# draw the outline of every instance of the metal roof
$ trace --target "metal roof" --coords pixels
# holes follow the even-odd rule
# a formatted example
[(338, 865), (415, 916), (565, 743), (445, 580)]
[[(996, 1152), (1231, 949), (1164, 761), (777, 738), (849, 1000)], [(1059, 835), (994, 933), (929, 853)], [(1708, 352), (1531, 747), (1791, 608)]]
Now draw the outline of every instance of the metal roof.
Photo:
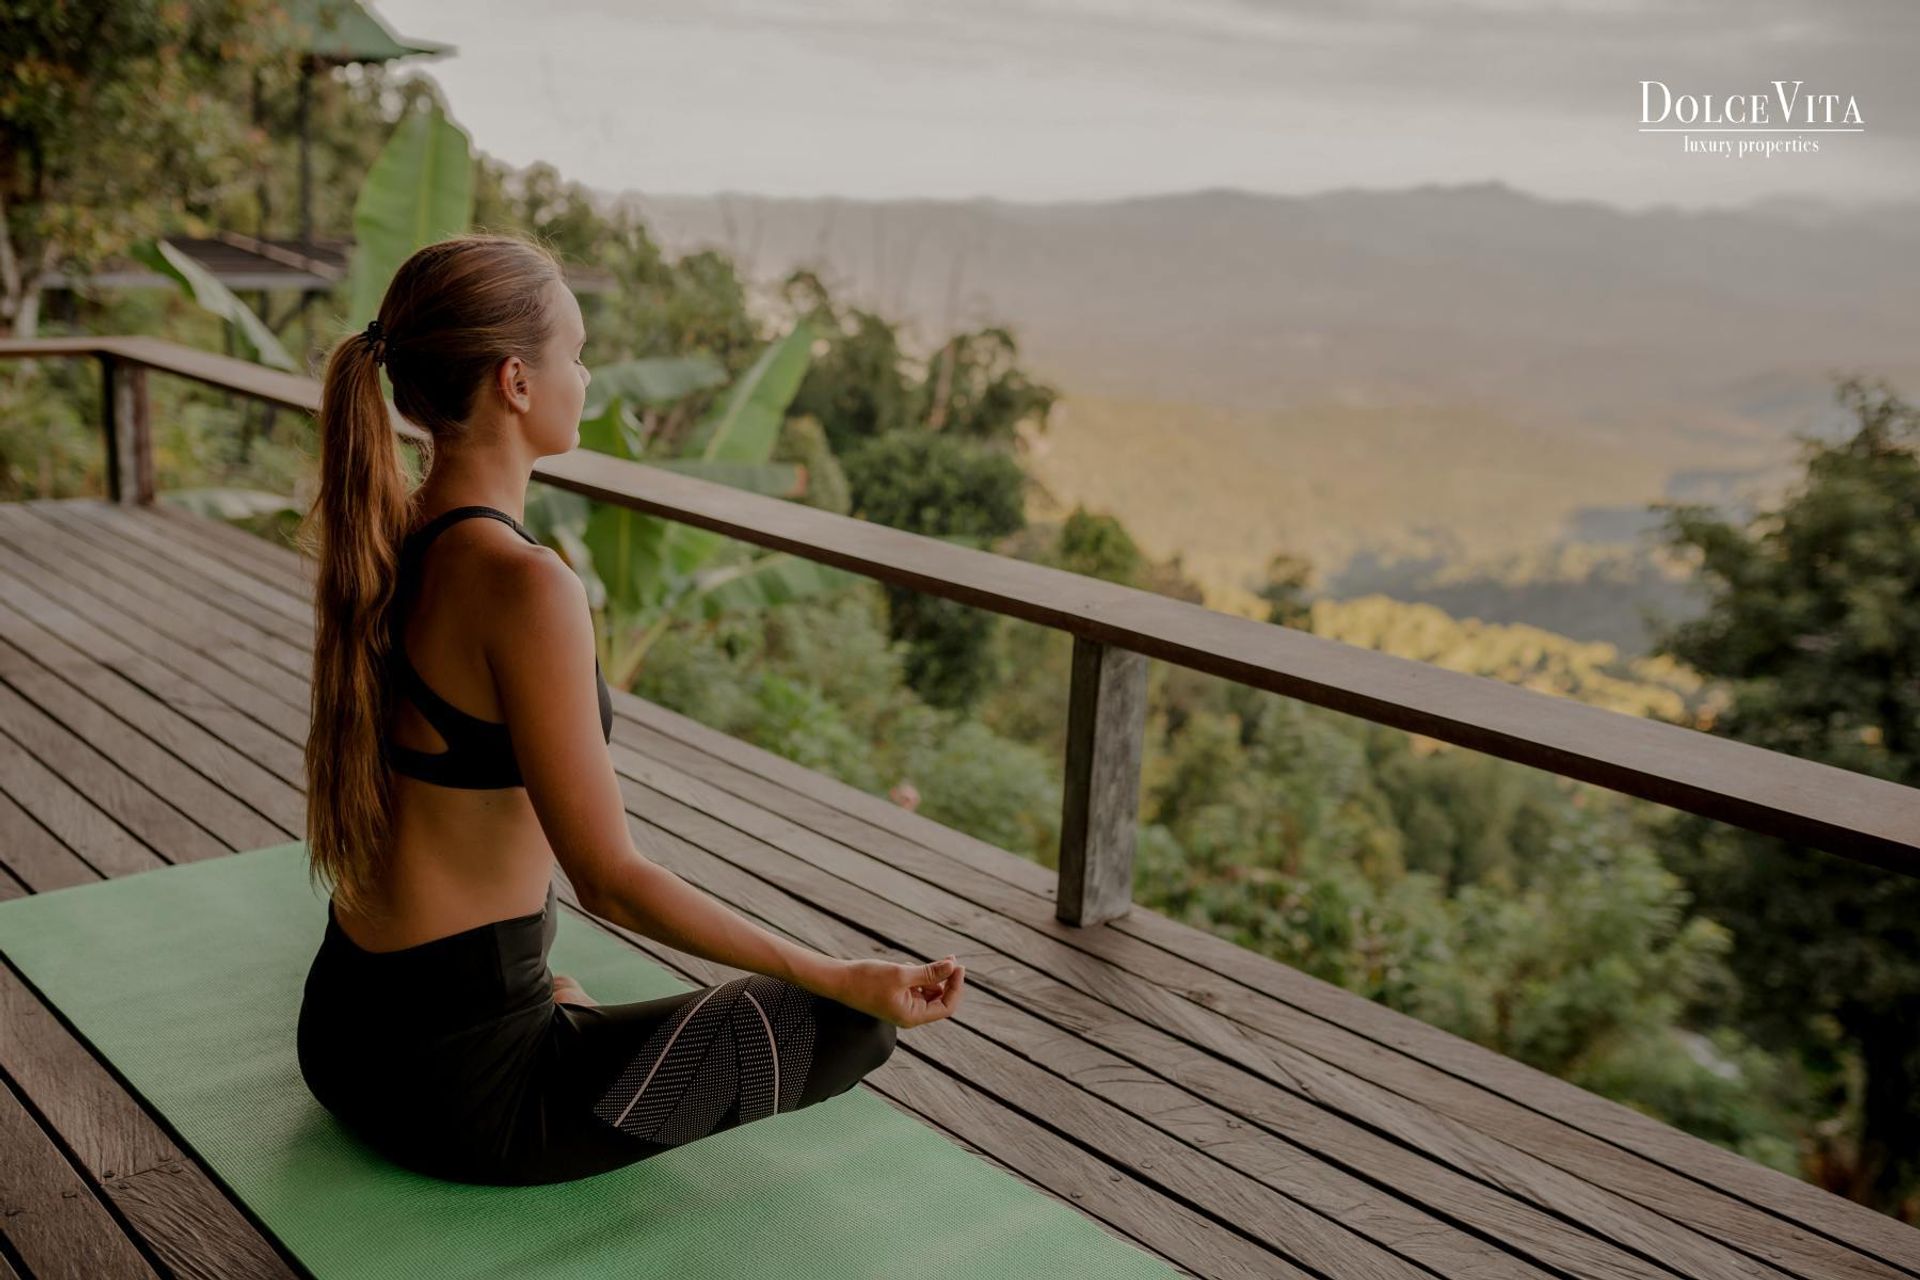
[(274, 25), (275, 34), (284, 33), (279, 44), (304, 51), (320, 63), (341, 64), (390, 61), (413, 56), (439, 56), (455, 51), (453, 45), (436, 42), (396, 38), (376, 16), (355, 0), (283, 0), (281, 7), (288, 22)]

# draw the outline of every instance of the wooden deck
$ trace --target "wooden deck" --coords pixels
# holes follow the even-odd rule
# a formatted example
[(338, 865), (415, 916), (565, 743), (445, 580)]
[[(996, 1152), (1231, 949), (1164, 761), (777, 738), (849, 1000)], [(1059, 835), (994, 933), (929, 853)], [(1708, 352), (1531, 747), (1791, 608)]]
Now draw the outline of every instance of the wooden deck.
[[(1920, 1276), (1920, 1231), (1737, 1157), (1606, 1100), (1146, 910), (1084, 930), (1055, 919), (1053, 873), (618, 691), (612, 749), (639, 847), (759, 921), (832, 953), (926, 958), (954, 951), (969, 965), (970, 995), (956, 1019), (912, 1031), (866, 1086), (1048, 1194), (1195, 1275), (1260, 1277), (1801, 1277), (1805, 1280), (1895, 1280)], [(304, 569), (292, 553), (176, 510), (81, 500), (0, 505), (0, 899), (298, 838), (303, 829), (302, 759), (311, 627)], [(0, 972), (0, 1276), (301, 1275), (201, 1166), (7, 967)], [(692, 982), (713, 982), (724, 972), (615, 930)]]

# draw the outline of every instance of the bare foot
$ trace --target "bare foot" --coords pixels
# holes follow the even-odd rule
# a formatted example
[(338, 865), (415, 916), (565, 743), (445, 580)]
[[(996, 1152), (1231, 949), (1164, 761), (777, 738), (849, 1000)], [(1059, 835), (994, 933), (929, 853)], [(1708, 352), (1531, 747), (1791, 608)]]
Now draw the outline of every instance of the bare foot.
[(597, 1001), (593, 1000), (575, 980), (568, 976), (560, 974), (553, 974), (553, 989), (555, 1002), (568, 1003), (583, 1006), (597, 1006)]

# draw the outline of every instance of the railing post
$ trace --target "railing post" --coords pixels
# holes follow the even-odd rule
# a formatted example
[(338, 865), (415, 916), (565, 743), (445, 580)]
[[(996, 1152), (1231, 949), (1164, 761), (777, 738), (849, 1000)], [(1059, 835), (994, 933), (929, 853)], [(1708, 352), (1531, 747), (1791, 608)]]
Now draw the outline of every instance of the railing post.
[(1062, 921), (1083, 927), (1125, 915), (1132, 907), (1132, 884), (1146, 700), (1147, 658), (1143, 654), (1074, 636), (1056, 914)]
[(108, 355), (101, 357), (103, 374), (103, 410), (107, 460), (107, 492), (115, 502), (149, 505), (154, 501), (154, 481), (150, 411), (146, 367)]

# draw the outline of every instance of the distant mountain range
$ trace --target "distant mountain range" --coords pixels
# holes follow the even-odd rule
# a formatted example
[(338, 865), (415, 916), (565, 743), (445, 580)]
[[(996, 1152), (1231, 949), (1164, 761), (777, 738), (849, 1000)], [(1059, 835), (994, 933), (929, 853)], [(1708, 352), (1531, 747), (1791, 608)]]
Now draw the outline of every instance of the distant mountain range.
[(1273, 550), (1306, 550), (1331, 575), (1357, 557), (1507, 556), (1613, 525), (1643, 525), (1638, 508), (1665, 496), (1729, 500), (1777, 484), (1793, 454), (1786, 433), (1842, 428), (1829, 374), (1857, 371), (1920, 389), (1920, 204), (1849, 210), (1802, 199), (1770, 199), (1740, 210), (1628, 212), (1594, 202), (1545, 199), (1490, 182), (1284, 197), (1223, 190), (1096, 203), (798, 200), (745, 196), (633, 197), (668, 251), (722, 247), (758, 282), (812, 265), (844, 296), (905, 322), (923, 350), (957, 326), (1010, 324), (1030, 365), (1069, 393), (1034, 469), (1061, 504), (1081, 500), (1114, 511), (1159, 555), (1183, 550), (1221, 607), (1245, 605), (1250, 578)]

